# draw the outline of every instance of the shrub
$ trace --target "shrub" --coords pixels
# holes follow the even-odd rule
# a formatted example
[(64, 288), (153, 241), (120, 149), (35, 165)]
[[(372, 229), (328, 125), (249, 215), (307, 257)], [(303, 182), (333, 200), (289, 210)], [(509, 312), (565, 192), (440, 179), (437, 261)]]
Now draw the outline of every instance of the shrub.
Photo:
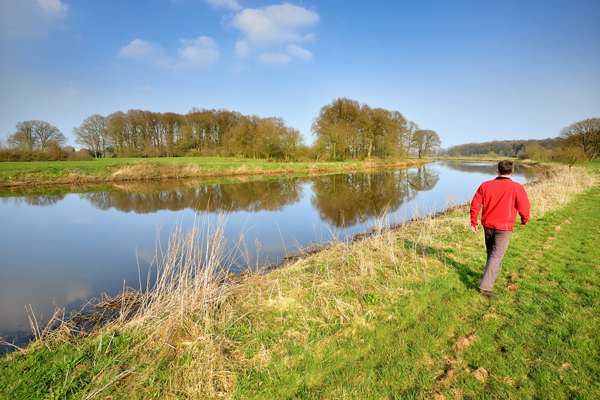
[(67, 160), (69, 153), (62, 148), (61, 147), (57, 142), (53, 141), (47, 147), (45, 151), (51, 155), (52, 159), (52, 160), (59, 161), (63, 161)]
[(82, 150), (72, 152), (67, 155), (67, 160), (72, 161), (93, 161), (94, 159), (90, 153), (85, 149), (80, 149)]
[(197, 149), (193, 148), (191, 149), (190, 149), (185, 153), (185, 157), (202, 157), (202, 152)]
[(0, 161), (5, 162), (19, 162), (42, 161), (53, 161), (52, 157), (49, 153), (42, 151), (37, 150), (32, 152), (26, 152), (18, 150), (12, 149), (0, 149)]

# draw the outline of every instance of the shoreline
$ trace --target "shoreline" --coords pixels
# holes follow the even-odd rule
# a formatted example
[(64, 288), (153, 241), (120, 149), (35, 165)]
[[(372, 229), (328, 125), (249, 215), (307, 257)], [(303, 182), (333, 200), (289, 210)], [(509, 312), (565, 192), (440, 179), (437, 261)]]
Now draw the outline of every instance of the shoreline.
[[(190, 162), (185, 163), (164, 161), (159, 162), (149, 159), (141, 159), (130, 163), (110, 164), (90, 173), (72, 171), (64, 167), (59, 173), (66, 174), (66, 176), (56, 177), (43, 176), (46, 171), (42, 168), (34, 168), (29, 171), (12, 171), (13, 175), (7, 180), (0, 180), (0, 188), (21, 188), (60, 185), (74, 185), (97, 184), (128, 181), (147, 181), (172, 179), (245, 177), (250, 176), (283, 175), (307, 175), (323, 173), (366, 171), (391, 168), (404, 168), (417, 167), (435, 161), (431, 159), (410, 159), (376, 160), (341, 162), (297, 163), (276, 163), (277, 168), (267, 168), (271, 165), (263, 160), (259, 160), (260, 164), (253, 162), (229, 162), (224, 165), (225, 170), (219, 170), (214, 165)], [(49, 170), (66, 162), (52, 162), (58, 164), (52, 164), (45, 168)], [(94, 167), (90, 164), (85, 166)]]

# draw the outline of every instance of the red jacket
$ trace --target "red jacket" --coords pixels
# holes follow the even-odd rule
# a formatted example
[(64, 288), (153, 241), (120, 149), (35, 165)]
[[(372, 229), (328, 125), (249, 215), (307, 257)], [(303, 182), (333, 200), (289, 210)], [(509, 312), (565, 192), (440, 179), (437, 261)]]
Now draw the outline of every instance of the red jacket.
[(498, 177), (496, 179), (482, 183), (478, 189), (472, 201), (470, 210), (471, 222), (471, 226), (476, 226), (479, 213), (483, 207), (481, 224), (485, 227), (502, 230), (512, 231), (516, 219), (517, 213), (520, 215), (522, 224), (526, 224), (530, 217), (530, 204), (524, 187), (520, 184), (506, 177)]

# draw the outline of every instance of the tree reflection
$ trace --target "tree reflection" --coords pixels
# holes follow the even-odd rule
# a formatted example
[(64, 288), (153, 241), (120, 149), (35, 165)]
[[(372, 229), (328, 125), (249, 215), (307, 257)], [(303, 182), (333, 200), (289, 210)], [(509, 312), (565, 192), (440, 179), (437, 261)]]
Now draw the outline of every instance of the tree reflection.
[(123, 185), (116, 191), (80, 194), (80, 197), (89, 201), (95, 207), (102, 210), (107, 210), (111, 208), (124, 212), (134, 212), (140, 214), (152, 213), (164, 210), (175, 211), (187, 209), (230, 212), (239, 211), (255, 212), (264, 210), (271, 211), (281, 211), (285, 206), (297, 202), (302, 196), (302, 188), (301, 183), (297, 178), (289, 179), (247, 182), (232, 184), (217, 184), (187, 187), (180, 187), (176, 189), (157, 191), (153, 188), (147, 191), (131, 190), (131, 186)]
[(402, 204), (415, 198), (418, 192), (432, 189), (439, 180), (439, 173), (425, 166), (417, 169), (394, 171), (384, 171), (368, 174), (361, 173), (332, 175), (315, 178), (313, 185), (314, 194), (311, 199), (312, 205), (318, 210), (321, 220), (326, 221), (337, 228), (350, 227), (369, 219), (378, 217), (387, 207), (389, 212), (396, 212)]
[(440, 179), (439, 172), (427, 165), (417, 168), (408, 170), (407, 174), (410, 187), (417, 192), (422, 191), (428, 191), (434, 188)]
[(17, 206), (24, 204), (31, 206), (50, 206), (55, 204), (64, 199), (67, 196), (63, 194), (61, 195), (41, 195), (21, 197), (7, 198), (3, 198), (3, 203), (13, 202)]
[[(481, 173), (488, 174), (493, 177), (497, 175), (497, 163), (485, 163), (467, 162), (456, 161), (452, 162), (446, 162), (440, 163), (452, 170), (470, 173)], [(517, 163), (514, 164), (515, 173), (526, 177), (527, 178), (535, 178), (535, 170), (532, 168), (525, 167)]]

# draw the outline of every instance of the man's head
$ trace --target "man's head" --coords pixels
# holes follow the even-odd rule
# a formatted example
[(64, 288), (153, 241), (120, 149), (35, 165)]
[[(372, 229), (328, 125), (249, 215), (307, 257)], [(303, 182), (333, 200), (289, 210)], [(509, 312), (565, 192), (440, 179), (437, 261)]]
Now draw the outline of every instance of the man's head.
[(501, 175), (509, 175), (513, 173), (514, 167), (512, 162), (508, 160), (503, 160), (498, 163), (498, 173)]

